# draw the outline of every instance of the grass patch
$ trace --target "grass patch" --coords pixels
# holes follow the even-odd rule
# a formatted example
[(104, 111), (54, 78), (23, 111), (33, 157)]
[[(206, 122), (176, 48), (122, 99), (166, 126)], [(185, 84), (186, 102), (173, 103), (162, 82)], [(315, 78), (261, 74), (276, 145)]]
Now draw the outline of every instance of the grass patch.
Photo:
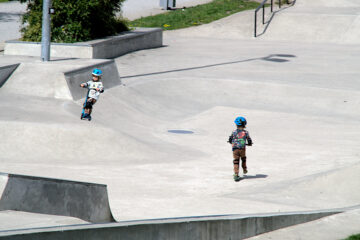
[(259, 3), (245, 0), (214, 0), (209, 3), (187, 8), (169, 11), (165, 13), (152, 16), (144, 17), (129, 22), (129, 27), (157, 27), (161, 28), (165, 30), (171, 30), (184, 28), (199, 25), (205, 24), (225, 17), (241, 11), (258, 8)]
[(10, 0), (0, 0), (0, 4), (2, 2), (8, 2)]
[(353, 235), (343, 240), (360, 240), (360, 234), (355, 234), (357, 235)]

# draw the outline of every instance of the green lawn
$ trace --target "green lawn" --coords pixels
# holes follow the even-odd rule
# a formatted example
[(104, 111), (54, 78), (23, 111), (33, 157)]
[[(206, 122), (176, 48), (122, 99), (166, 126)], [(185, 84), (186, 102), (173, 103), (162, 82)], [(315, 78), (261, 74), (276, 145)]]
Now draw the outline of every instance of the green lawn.
[(184, 28), (203, 24), (211, 22), (225, 17), (241, 11), (258, 8), (259, 3), (246, 0), (213, 0), (212, 2), (205, 4), (187, 8), (168, 11), (165, 13), (152, 16), (144, 17), (129, 22), (129, 27), (159, 27), (165, 30), (170, 30)]
[(360, 234), (355, 234), (357, 235), (353, 235), (343, 240), (360, 240)]

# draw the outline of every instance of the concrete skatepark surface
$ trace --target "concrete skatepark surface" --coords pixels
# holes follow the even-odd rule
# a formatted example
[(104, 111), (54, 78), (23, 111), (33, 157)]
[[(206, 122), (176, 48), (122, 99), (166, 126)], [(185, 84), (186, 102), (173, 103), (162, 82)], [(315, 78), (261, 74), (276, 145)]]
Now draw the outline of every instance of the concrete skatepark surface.
[[(6, 85), (15, 79), (10, 78), (0, 90), (0, 126), (3, 140), (0, 146), (2, 172), (21, 174), (107, 184), (111, 210), (117, 221), (156, 218), (225, 214), (244, 214), (329, 209), (356, 206), (360, 201), (359, 185), (360, 155), (359, 136), (360, 72), (358, 66), (360, 49), (358, 24), (360, 4), (353, 1), (320, 1), (316, 4), (309, 0), (298, 0), (293, 7), (277, 13), (264, 35), (254, 40), (247, 25), (240, 22), (253, 12), (237, 14), (208, 25), (164, 33), (164, 47), (132, 53), (115, 59), (123, 85), (106, 90), (95, 107), (92, 122), (79, 121), (82, 101), (65, 100), (24, 95), (20, 86), (17, 92), (6, 92)], [(308, 239), (339, 239), (360, 231), (359, 211), (354, 210), (311, 223), (266, 234), (254, 239)], [(233, 120), (240, 114), (248, 119), (248, 128), (255, 144), (247, 151), (249, 172), (239, 184), (232, 181), (232, 160), (231, 147), (225, 142), (234, 127)], [(320, 21), (315, 25), (310, 24), (314, 16), (342, 17), (343, 32), (319, 30), (328, 28), (328, 22)], [(169, 130), (193, 131), (193, 134), (175, 134)], [(297, 16), (304, 20), (306, 28), (294, 20)], [(221, 34), (215, 34), (215, 29), (221, 29)], [(31, 80), (35, 77), (29, 74)]]

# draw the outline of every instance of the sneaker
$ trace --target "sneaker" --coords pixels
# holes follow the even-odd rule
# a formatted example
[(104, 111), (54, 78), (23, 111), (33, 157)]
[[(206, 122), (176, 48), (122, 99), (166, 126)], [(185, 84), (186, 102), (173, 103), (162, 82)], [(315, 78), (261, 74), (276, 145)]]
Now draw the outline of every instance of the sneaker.
[(234, 181), (238, 182), (238, 180), (239, 182), (241, 178), (237, 175), (235, 174), (232, 176), (234, 177)]

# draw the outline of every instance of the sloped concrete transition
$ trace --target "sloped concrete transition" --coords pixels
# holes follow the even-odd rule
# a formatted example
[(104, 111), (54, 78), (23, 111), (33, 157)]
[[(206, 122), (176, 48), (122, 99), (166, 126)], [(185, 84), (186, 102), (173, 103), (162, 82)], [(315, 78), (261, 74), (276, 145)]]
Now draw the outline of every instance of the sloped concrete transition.
[[(2, 174), (0, 207), (6, 211), (30, 212), (65, 215), (78, 218), (74, 226), (39, 225), (37, 229), (23, 225), (0, 232), (0, 239), (88, 239), (105, 239), (114, 236), (130, 239), (241, 239), (249, 237), (256, 239), (342, 239), (358, 231), (359, 222), (360, 144), (360, 77), (359, 63), (360, 41), (359, 26), (360, 3), (350, 0), (297, 0), (293, 7), (276, 12), (264, 34), (253, 39), (253, 11), (238, 13), (210, 24), (174, 31), (164, 31), (164, 47), (130, 53), (112, 60), (96, 59), (70, 59), (58, 58), (45, 64), (32, 57), (0, 56), (0, 93), (1, 171), (14, 174)], [(238, 184), (233, 181), (231, 148), (226, 142), (238, 114), (246, 117), (254, 145), (247, 149), (249, 173)], [(105, 91), (95, 105), (91, 122), (79, 120), (85, 90), (78, 87), (79, 83), (88, 80), (92, 67), (101, 67), (104, 71)], [(60, 205), (53, 210), (54, 195)], [(279, 228), (283, 230), (265, 233)]]

